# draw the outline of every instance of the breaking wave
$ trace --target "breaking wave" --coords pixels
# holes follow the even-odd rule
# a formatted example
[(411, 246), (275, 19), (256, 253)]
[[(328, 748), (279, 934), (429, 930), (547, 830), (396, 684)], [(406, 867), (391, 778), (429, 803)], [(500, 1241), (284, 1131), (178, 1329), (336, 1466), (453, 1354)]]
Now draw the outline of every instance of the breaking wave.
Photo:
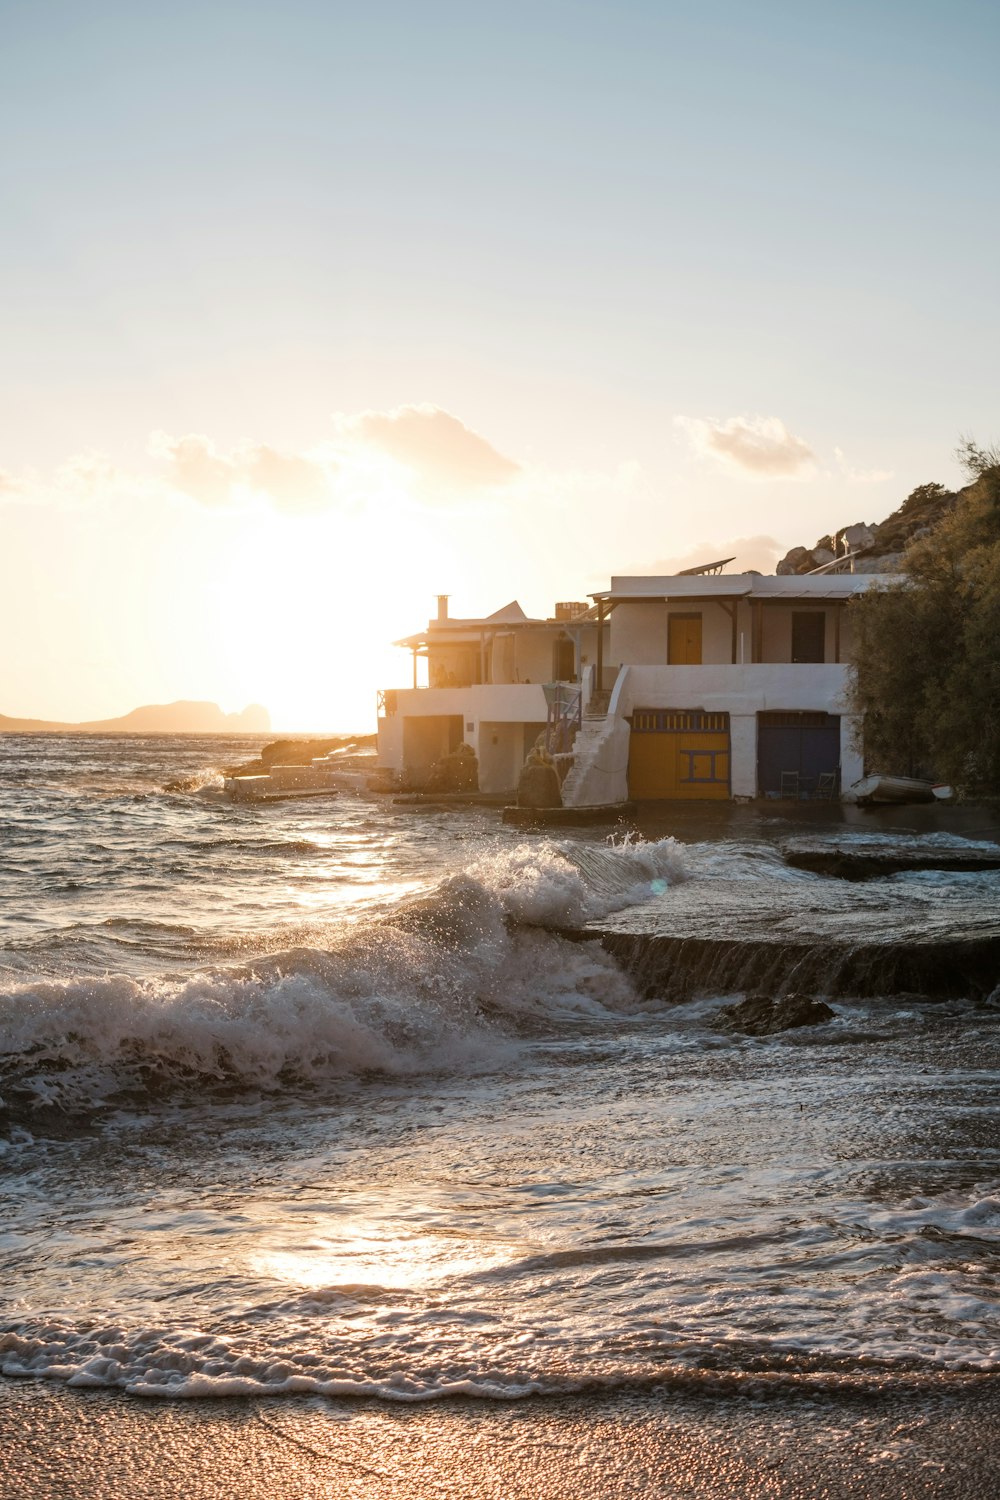
[(292, 948), (239, 965), (220, 965), (187, 977), (136, 978), (125, 975), (20, 982), (0, 990), (0, 1103), (17, 1118), (44, 1106), (70, 1112), (85, 1111), (136, 1095), (221, 1087), (274, 1090), (365, 1072), (402, 1073), (495, 1065), (517, 1035), (640, 1006), (630, 983), (614, 961), (594, 945), (573, 944), (552, 931), (623, 908), (683, 877), (681, 847), (668, 840), (601, 846), (522, 845), (488, 854), (382, 920), (342, 928), (329, 945)]

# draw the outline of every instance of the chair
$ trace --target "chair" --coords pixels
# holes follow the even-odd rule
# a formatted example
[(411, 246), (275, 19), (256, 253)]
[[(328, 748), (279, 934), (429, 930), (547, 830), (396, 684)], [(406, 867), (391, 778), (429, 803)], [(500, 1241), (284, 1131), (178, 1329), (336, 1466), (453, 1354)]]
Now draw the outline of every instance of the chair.
[(799, 799), (799, 771), (781, 771), (780, 776), (780, 794), (782, 798), (790, 798)]
[(817, 800), (832, 801), (835, 795), (837, 782), (837, 771), (819, 773), (817, 781), (816, 796)]

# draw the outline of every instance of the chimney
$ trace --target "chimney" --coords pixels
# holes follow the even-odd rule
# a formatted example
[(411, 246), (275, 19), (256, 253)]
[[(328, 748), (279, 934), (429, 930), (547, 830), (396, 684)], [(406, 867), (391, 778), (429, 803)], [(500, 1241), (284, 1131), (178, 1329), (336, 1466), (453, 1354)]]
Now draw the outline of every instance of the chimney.
[(437, 619), (438, 623), (448, 622), (448, 601), (450, 596), (446, 594), (440, 594), (436, 596), (437, 598)]

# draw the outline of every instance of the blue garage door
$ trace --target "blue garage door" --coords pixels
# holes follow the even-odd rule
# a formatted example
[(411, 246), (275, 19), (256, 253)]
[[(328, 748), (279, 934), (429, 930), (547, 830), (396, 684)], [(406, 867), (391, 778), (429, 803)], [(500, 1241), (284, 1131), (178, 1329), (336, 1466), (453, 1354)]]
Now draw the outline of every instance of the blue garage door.
[(758, 714), (758, 791), (760, 795), (780, 792), (782, 773), (794, 773), (799, 777), (799, 789), (807, 794), (816, 790), (820, 776), (838, 772), (840, 760), (840, 716), (817, 713), (770, 712)]

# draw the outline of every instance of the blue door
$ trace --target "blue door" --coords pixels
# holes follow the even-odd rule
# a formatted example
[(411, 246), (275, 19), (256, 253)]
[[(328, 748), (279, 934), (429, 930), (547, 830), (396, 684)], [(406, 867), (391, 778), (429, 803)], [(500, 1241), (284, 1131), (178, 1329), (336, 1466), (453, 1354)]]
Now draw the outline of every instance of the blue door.
[(820, 776), (838, 773), (840, 760), (840, 716), (817, 713), (770, 712), (758, 714), (758, 795), (779, 794), (782, 789), (782, 775), (792, 773), (797, 777), (800, 792), (807, 795), (817, 790)]

